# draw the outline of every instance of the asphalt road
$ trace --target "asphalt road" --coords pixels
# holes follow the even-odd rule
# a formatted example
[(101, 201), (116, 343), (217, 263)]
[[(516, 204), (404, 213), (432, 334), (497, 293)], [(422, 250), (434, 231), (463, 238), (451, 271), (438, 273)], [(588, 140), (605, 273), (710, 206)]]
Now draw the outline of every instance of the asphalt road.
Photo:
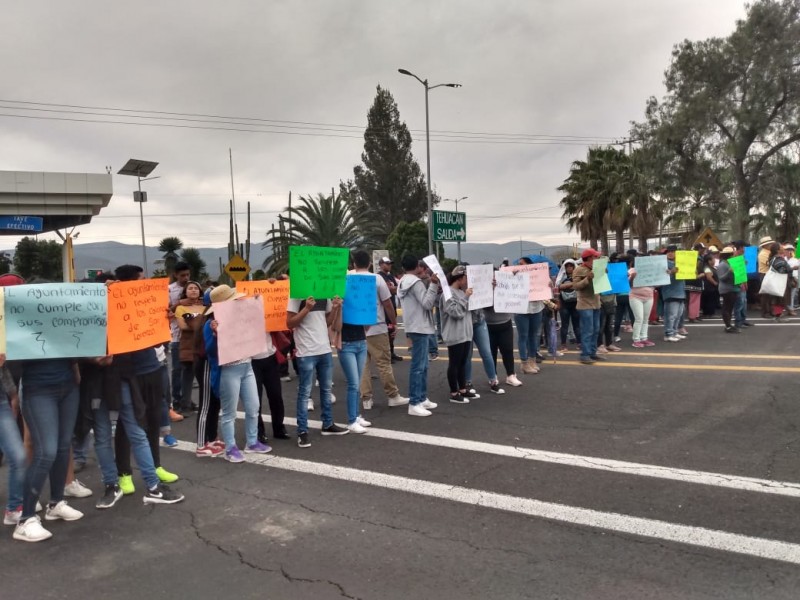
[[(431, 418), (411, 418), (403, 408), (387, 408), (379, 390), (374, 409), (363, 413), (374, 424), (369, 434), (322, 438), (312, 429), (312, 448), (301, 449), (292, 441), (273, 440), (274, 454), (241, 465), (193, 457), (193, 420), (175, 425), (175, 434), (186, 443), (162, 452), (163, 465), (182, 476), (175, 486), (186, 494), (186, 502), (173, 506), (143, 506), (140, 490), (107, 512), (94, 509), (94, 498), (71, 502), (87, 514), (80, 522), (49, 524), (54, 538), (38, 545), (13, 542), (10, 527), (0, 539), (3, 598), (306, 598), (419, 599), (482, 598), (610, 599), (631, 598), (798, 598), (800, 586), (800, 428), (798, 393), (800, 319), (781, 324), (761, 321), (738, 336), (724, 333), (720, 320), (691, 326), (687, 341), (635, 351), (624, 333), (623, 351), (594, 366), (579, 365), (575, 351), (544, 365), (540, 374), (523, 376), (523, 388), (507, 388), (504, 396), (489, 395), (480, 362), (474, 362), (475, 385), (482, 397), (466, 406), (446, 403), (446, 354), (431, 364), (429, 396), (441, 404)], [(343, 373), (335, 368), (335, 416), (345, 423)], [(93, 466), (79, 476), (98, 493), (100, 476)], [(408, 360), (394, 366), (402, 392), (407, 391)], [(289, 415), (294, 413), (295, 380), (283, 387)]]

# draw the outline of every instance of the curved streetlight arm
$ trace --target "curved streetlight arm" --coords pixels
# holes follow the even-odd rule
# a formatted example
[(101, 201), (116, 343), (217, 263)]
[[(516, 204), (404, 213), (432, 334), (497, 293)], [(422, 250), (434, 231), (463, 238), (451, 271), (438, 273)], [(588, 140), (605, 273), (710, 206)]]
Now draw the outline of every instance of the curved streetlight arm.
[(411, 72), (405, 69), (398, 69), (398, 72), (405, 75), (413, 77), (416, 79), (427, 88), (427, 81), (424, 81), (418, 77), (418, 76)]
[(455, 88), (462, 87), (462, 85), (461, 84), (453, 83), (441, 83), (443, 84), (438, 84), (433, 86), (429, 86), (428, 89), (431, 90), (440, 87), (448, 87)]

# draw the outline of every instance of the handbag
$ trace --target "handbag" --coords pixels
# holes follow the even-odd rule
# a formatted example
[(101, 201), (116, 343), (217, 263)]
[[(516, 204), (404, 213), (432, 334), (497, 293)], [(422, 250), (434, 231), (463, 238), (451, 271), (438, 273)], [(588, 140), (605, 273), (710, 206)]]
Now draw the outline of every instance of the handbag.
[(759, 294), (763, 294), (780, 297), (783, 297), (786, 290), (788, 279), (788, 275), (784, 273), (779, 273), (772, 268), (770, 268), (763, 278), (759, 292)]

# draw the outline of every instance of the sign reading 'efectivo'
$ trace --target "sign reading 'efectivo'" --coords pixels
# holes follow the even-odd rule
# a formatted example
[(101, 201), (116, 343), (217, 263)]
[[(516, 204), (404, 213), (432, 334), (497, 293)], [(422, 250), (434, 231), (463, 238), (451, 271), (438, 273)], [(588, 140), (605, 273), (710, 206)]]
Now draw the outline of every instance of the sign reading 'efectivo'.
[(442, 211), (433, 211), (433, 241), (449, 241), (462, 242), (466, 241), (466, 214), (462, 212)]

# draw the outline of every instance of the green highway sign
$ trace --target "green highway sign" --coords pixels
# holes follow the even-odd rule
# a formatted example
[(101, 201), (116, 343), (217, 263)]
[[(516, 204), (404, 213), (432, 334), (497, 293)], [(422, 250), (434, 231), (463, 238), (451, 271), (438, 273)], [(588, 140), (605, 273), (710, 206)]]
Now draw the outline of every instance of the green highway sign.
[(463, 212), (441, 211), (432, 211), (433, 217), (433, 241), (466, 242), (466, 214)]

